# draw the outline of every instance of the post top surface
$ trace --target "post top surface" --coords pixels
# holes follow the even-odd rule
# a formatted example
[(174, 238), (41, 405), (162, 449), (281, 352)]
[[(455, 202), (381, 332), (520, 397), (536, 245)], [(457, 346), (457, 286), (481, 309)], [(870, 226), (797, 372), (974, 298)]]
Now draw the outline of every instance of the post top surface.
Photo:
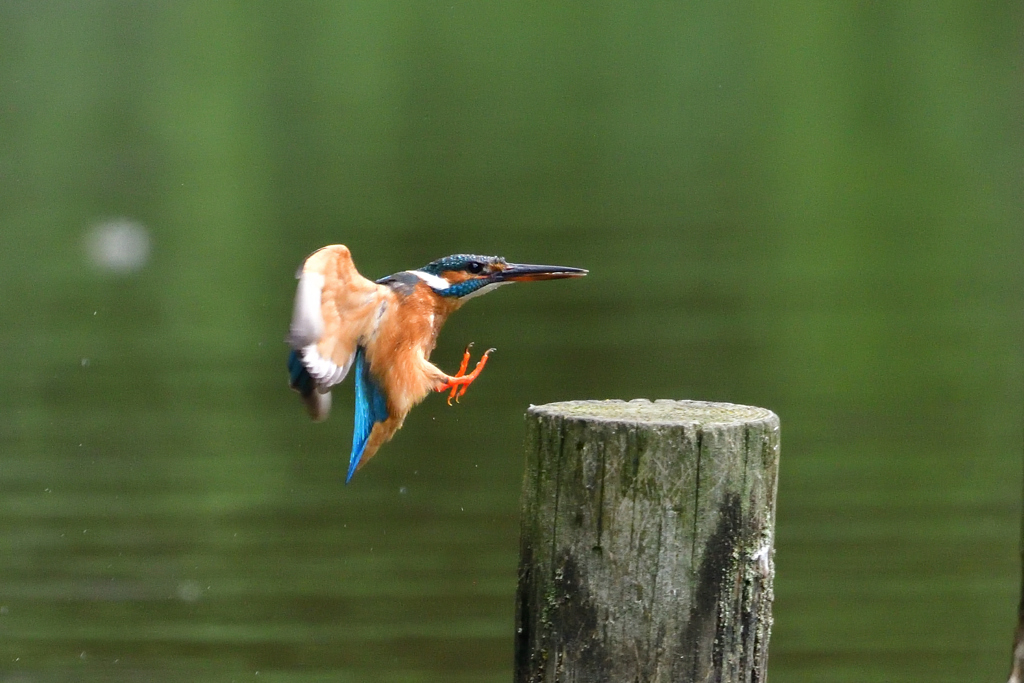
[(586, 400), (559, 402), (530, 407), (529, 413), (597, 421), (660, 424), (698, 424), (702, 425), (771, 422), (778, 424), (778, 419), (772, 411), (763, 408), (736, 404), (697, 401), (660, 399), (652, 402), (646, 399), (635, 399), (630, 401), (616, 400)]

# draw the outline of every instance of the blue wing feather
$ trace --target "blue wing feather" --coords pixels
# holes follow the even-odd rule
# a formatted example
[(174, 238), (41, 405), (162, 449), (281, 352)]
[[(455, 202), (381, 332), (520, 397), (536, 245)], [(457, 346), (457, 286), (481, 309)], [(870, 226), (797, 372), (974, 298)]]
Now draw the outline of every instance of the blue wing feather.
[(288, 359), (288, 366), (290, 377), (290, 386), (297, 391), (304, 397), (308, 397), (312, 393), (314, 386), (312, 378), (302, 363), (299, 353), (295, 350), (291, 350)]
[(370, 374), (363, 347), (359, 346), (356, 351), (354, 362), (355, 370), (355, 416), (352, 449), (346, 483), (350, 481), (356, 471), (372, 429), (376, 423), (385, 421), (389, 417), (385, 397)]

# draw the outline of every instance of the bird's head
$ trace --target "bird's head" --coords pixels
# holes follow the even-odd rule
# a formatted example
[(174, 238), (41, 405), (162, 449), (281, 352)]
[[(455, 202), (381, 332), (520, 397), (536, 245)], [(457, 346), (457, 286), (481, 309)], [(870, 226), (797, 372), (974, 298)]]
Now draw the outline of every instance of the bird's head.
[(583, 277), (588, 270), (570, 267), (509, 263), (502, 257), (465, 254), (458, 254), (445, 257), (432, 262), (414, 272), (439, 296), (465, 300), (492, 290), (501, 285), (518, 282)]

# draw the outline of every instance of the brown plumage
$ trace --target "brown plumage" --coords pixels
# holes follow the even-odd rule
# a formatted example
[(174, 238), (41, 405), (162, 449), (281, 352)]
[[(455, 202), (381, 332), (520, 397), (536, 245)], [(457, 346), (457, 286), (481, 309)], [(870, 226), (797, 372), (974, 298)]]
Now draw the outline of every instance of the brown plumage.
[(418, 270), (404, 271), (375, 282), (366, 279), (355, 268), (349, 249), (342, 245), (330, 245), (315, 252), (306, 259), (297, 276), (299, 281), (288, 341), (293, 350), (289, 360), (292, 387), (299, 391), (313, 420), (325, 420), (330, 408), (330, 391), (356, 365), (356, 423), (348, 479), (401, 427), (408, 412), (432, 391), (451, 391), (448, 401), (461, 395), (484, 367), (490, 350), (484, 354), (472, 373), (464, 374), (469, 357), (468, 348), (460, 372), (450, 376), (428, 361), (443, 323), (465, 300), (508, 282), (585, 276), (585, 270), (563, 267), (510, 264), (498, 257), (457, 255), (438, 260)]

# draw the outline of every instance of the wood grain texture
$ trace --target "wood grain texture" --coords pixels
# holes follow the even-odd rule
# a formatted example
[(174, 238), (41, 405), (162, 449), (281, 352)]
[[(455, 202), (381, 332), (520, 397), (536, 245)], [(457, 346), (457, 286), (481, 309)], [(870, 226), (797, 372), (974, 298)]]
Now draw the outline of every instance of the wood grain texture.
[(771, 621), (774, 517), (779, 451), (779, 421), (772, 411), (717, 402), (639, 401), (578, 401), (531, 407), (527, 415), (526, 470), (522, 499), (522, 534), (516, 616), (515, 679), (519, 683), (622, 681), (765, 681)]

